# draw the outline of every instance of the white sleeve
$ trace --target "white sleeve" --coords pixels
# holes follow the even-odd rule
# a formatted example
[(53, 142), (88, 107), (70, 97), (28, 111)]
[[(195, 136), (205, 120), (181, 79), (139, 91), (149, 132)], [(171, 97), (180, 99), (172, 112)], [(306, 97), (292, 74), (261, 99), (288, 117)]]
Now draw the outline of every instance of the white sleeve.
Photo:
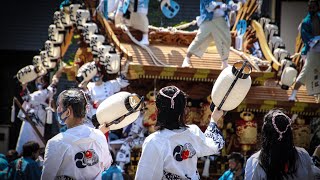
[(43, 167), (41, 178), (42, 179), (55, 179), (56, 176), (61, 164), (65, 153), (67, 149), (63, 147), (58, 143), (49, 140), (47, 144), (45, 149), (45, 153)]
[(99, 130), (97, 130), (97, 133), (101, 136), (98, 138), (101, 138), (100, 142), (102, 146), (103, 158), (102, 156), (103, 167), (106, 169), (108, 169), (110, 166), (112, 162), (112, 158), (110, 153), (109, 146), (104, 134)]
[(216, 123), (211, 121), (208, 126), (205, 132), (206, 133), (202, 133), (200, 129), (198, 128), (200, 132), (199, 133), (198, 135), (205, 145), (201, 150), (199, 157), (207, 156), (209, 155), (216, 154), (220, 154), (220, 150), (224, 147), (224, 144), (225, 142), (221, 132), (217, 126)]
[(245, 175), (244, 179), (247, 180), (252, 180), (254, 171), (255, 167), (256, 169), (257, 164), (258, 163), (254, 164), (253, 159), (255, 158), (251, 157), (247, 160), (245, 170)]
[(157, 179), (162, 179), (163, 175), (163, 171), (164, 161), (162, 157), (160, 152), (162, 152), (160, 148), (164, 148), (160, 146), (157, 147), (157, 145), (151, 141), (145, 142), (147, 141), (145, 141), (142, 147), (142, 152), (141, 157), (139, 161), (137, 170), (135, 178), (135, 180), (141, 180), (148, 179), (152, 180)]

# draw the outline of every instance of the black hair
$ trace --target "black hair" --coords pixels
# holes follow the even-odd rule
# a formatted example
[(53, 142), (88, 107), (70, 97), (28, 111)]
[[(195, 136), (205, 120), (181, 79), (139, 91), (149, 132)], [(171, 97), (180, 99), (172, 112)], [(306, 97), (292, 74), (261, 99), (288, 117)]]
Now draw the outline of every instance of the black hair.
[(244, 163), (244, 158), (242, 154), (238, 152), (232, 152), (231, 154), (227, 156), (228, 160), (232, 160), (232, 159), (237, 163), (241, 163), (242, 166)]
[(9, 163), (17, 159), (18, 157), (18, 152), (16, 150), (12, 149), (7, 152), (6, 157)]
[(32, 157), (33, 153), (36, 153), (40, 148), (39, 144), (38, 143), (33, 141), (30, 141), (28, 142), (23, 145), (23, 149), (22, 156), (27, 157)]
[(308, 4), (315, 3), (316, 3), (316, 4), (319, 8), (319, 0), (309, 0)]
[(73, 89), (66, 90), (60, 93), (59, 98), (63, 106), (63, 109), (65, 109), (69, 107), (70, 105), (72, 108), (73, 114), (75, 118), (84, 118), (86, 114), (87, 98), (84, 92), (81, 90), (77, 88), (71, 88)]
[[(294, 145), (292, 132), (290, 124), (291, 119), (284, 115), (278, 115), (274, 117), (275, 113), (284, 113), (279, 109), (272, 109), (265, 115), (264, 119), (264, 123), (262, 127), (261, 136), (262, 148), (259, 157), (259, 163), (264, 170), (267, 176), (267, 179), (280, 180), (287, 178), (289, 176), (293, 177), (295, 174), (297, 169), (296, 162), (298, 158), (297, 150)], [(282, 135), (282, 138), (279, 140), (280, 135), (275, 128), (278, 128), (279, 131), (285, 131)], [(275, 126), (273, 125), (272, 120), (273, 116), (275, 119)], [(287, 130), (284, 130), (289, 126)]]
[[(174, 129), (178, 129), (181, 127), (187, 127), (184, 122), (184, 113), (186, 105), (186, 94), (182, 91), (180, 89), (180, 91), (174, 99), (174, 108), (171, 108), (171, 99), (164, 96), (160, 94), (160, 91), (158, 94), (156, 98), (156, 106), (158, 111), (157, 114), (157, 120), (156, 124), (157, 128), (161, 130), (165, 128), (172, 130)], [(179, 90), (177, 87), (173, 86), (167, 86), (162, 89), (162, 92), (166, 95), (170, 97), (171, 97)]]

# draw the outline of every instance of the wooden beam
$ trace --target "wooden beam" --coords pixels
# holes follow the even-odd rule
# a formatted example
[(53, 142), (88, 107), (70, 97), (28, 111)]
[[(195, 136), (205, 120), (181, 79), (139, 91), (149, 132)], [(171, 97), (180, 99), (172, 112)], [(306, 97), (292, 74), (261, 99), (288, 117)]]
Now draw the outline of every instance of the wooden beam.
[(274, 68), (277, 72), (278, 71), (281, 65), (280, 62), (277, 61), (273, 55), (273, 54), (269, 48), (264, 32), (262, 27), (257, 21), (253, 20), (251, 23), (251, 24), (253, 28), (256, 32), (256, 37), (257, 37), (260, 44), (261, 49), (265, 58), (272, 64), (273, 70)]
[(104, 29), (106, 34), (111, 41), (113, 42), (116, 47), (123, 55), (127, 60), (132, 61), (132, 56), (130, 52), (128, 52), (126, 48), (122, 45), (117, 37), (114, 33), (113, 30), (110, 26), (108, 22), (101, 13), (102, 12), (98, 12), (97, 15), (97, 19), (101, 24)]

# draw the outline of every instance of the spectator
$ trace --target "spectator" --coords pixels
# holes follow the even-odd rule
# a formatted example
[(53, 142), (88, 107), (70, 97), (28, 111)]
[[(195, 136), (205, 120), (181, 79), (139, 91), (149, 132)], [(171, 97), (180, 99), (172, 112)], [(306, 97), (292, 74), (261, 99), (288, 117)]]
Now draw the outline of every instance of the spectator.
[(242, 154), (237, 152), (233, 152), (228, 156), (229, 170), (224, 173), (219, 179), (220, 180), (243, 180), (244, 178), (244, 168), (243, 166), (244, 162), (244, 158)]
[(9, 177), (9, 179), (13, 179), (17, 180), (21, 179), (25, 180), (29, 179), (32, 180), (36, 180), (40, 179), (41, 175), (41, 169), (36, 161), (39, 156), (40, 148), (39, 144), (38, 143), (33, 141), (29, 141), (23, 145), (23, 149), (22, 156), (21, 158), (15, 160), (8, 173)]
[(158, 130), (146, 138), (142, 147), (142, 152), (135, 178), (138, 180), (147, 179), (200, 179), (197, 169), (197, 165), (198, 157), (209, 156), (207, 155), (218, 154), (224, 145), (224, 140), (216, 124), (217, 120), (223, 115), (223, 111), (214, 110), (209, 124), (204, 134), (197, 125), (185, 125), (184, 120), (184, 115), (186, 104), (186, 94), (175, 86), (169, 86), (161, 89), (156, 99), (156, 106), (158, 110), (157, 117), (157, 124)]
[(245, 179), (256, 179), (254, 180), (265, 179), (279, 180), (286, 179), (306, 179), (310, 180), (315, 178), (313, 171), (313, 166), (314, 166), (310, 157), (306, 150), (302, 148), (295, 147), (293, 141), (293, 136), (291, 126), (292, 120), (280, 110), (278, 109), (271, 110), (265, 115), (261, 133), (261, 150), (251, 156), (248, 160), (246, 164), (245, 173)]
[(99, 130), (91, 128), (84, 124), (84, 119), (86, 114), (87, 100), (83, 91), (78, 89), (70, 89), (61, 92), (58, 98), (58, 103), (57, 112), (61, 120), (66, 124), (68, 129), (64, 132), (60, 133), (48, 141), (45, 151), (45, 155), (43, 168), (42, 179), (58, 179), (62, 178), (83, 179), (101, 179), (101, 175), (105, 168), (109, 167), (112, 160), (108, 149), (108, 145), (103, 133)]

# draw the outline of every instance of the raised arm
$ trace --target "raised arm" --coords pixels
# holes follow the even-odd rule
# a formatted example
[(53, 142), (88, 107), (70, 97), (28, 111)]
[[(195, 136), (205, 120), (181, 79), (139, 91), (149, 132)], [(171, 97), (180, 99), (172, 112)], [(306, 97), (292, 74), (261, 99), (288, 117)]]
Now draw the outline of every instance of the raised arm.
[(201, 140), (202, 140), (203, 146), (201, 153), (200, 152), (199, 157), (211, 155), (215, 154), (219, 154), (221, 149), (224, 147), (225, 141), (220, 130), (219, 129), (217, 125), (217, 123), (219, 120), (223, 115), (223, 111), (219, 110), (216, 108), (215, 108), (211, 116), (211, 119), (209, 124), (205, 132), (205, 133), (200, 132), (198, 133)]

